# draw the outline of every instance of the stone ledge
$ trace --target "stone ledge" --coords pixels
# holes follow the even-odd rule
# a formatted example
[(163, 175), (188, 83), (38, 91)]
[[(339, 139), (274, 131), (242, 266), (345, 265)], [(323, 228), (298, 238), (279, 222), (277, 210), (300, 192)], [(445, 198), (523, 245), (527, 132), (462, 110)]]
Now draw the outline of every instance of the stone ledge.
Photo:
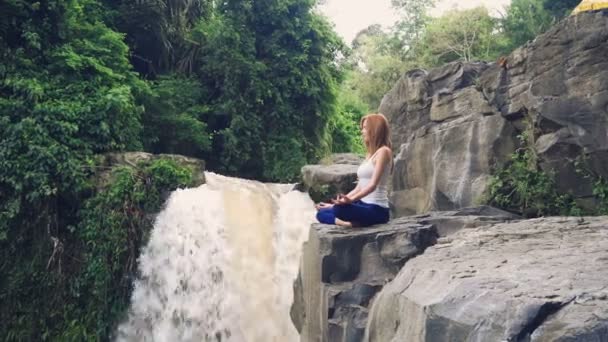
[(577, 341), (605, 341), (608, 334), (608, 287), (605, 276), (608, 271), (608, 217), (553, 217), (496, 224), (491, 227), (464, 229), (426, 250), (424, 254), (408, 262), (394, 279), (379, 292), (370, 311), (365, 341)]
[(517, 217), (503, 211), (489, 207), (479, 207), (445, 212), (435, 212), (424, 215), (397, 218), (387, 224), (361, 228), (349, 229), (331, 225), (313, 224), (310, 229), (309, 239), (304, 245), (299, 275), (294, 285), (294, 301), (291, 312), (292, 319), (300, 333), (302, 341), (362, 341), (369, 308), (378, 292), (387, 283), (391, 281), (407, 261), (420, 255), (429, 247), (439, 242), (445, 243), (450, 234), (462, 229), (470, 229), (516, 219)]

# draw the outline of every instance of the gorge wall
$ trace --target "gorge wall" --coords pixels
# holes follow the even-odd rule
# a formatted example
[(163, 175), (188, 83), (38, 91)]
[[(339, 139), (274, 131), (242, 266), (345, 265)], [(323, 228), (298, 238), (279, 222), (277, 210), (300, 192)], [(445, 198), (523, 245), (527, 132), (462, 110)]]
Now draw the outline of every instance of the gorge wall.
[(575, 160), (583, 158), (587, 161), (590, 172), (605, 178), (608, 174), (608, 18), (606, 11), (584, 13), (567, 18), (534, 40), (509, 55), (505, 67), (495, 63), (465, 63), (457, 62), (431, 70), (412, 70), (407, 72), (384, 97), (379, 110), (390, 119), (396, 153), (392, 200), (395, 215), (399, 216), (435, 210), (447, 210), (479, 203), (486, 188), (493, 169), (504, 164), (520, 142), (516, 137), (525, 131), (527, 142), (536, 152), (543, 170), (554, 173), (560, 191), (570, 193), (582, 203), (592, 195), (591, 182), (576, 172)]
[[(602, 277), (608, 256), (608, 217), (556, 217), (527, 220), (490, 207), (479, 206), (494, 170), (508, 162), (513, 152), (524, 145), (533, 150), (543, 171), (552, 176), (559, 191), (573, 196), (578, 204), (594, 207), (592, 180), (576, 170), (581, 161), (595, 176), (608, 177), (608, 11), (596, 11), (567, 18), (536, 39), (508, 55), (506, 66), (492, 63), (454, 63), (432, 70), (408, 70), (382, 101), (379, 111), (390, 119), (396, 156), (391, 198), (393, 220), (388, 224), (350, 231), (331, 226), (313, 225), (304, 248), (291, 314), (302, 341), (358, 342), (362, 341), (608, 341), (608, 289)], [(353, 163), (335, 160), (335, 164), (303, 168), (305, 188), (343, 188), (353, 183)]]

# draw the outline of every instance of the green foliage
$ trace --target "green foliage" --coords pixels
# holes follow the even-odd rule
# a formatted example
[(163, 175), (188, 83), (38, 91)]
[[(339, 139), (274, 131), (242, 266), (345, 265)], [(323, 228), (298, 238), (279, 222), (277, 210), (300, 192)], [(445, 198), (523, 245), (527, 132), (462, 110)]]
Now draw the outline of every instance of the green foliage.
[(503, 22), (506, 35), (509, 37), (512, 47), (515, 48), (524, 44), (528, 41), (534, 39), (535, 37), (548, 29), (552, 22), (552, 17), (543, 7), (544, 0), (513, 0), (507, 10), (507, 14)]
[(56, 201), (77, 194), (86, 184), (82, 167), (92, 153), (140, 147), (139, 138), (141, 127), (139, 120), (141, 109), (134, 100), (138, 93), (144, 91), (146, 87), (130, 70), (126, 46), (119, 35), (97, 22), (90, 22), (82, 7), (73, 1), (60, 1), (30, 6), (16, 1), (3, 4), (15, 13), (7, 30), (23, 40), (5, 36), (0, 43), (0, 62), (3, 74), (0, 83), (0, 194), (0, 236), (15, 236), (23, 221), (34, 220), (28, 213), (42, 211), (50, 201)]
[(7, 340), (47, 340), (58, 334), (56, 328), (64, 328), (65, 315), (80, 304), (76, 301), (66, 302), (63, 294), (72, 283), (73, 261), (79, 257), (72, 248), (78, 241), (74, 232), (81, 200), (90, 192), (87, 168), (94, 153), (116, 150), (140, 148), (140, 115), (142, 110), (135, 100), (148, 87), (132, 72), (128, 59), (128, 50), (120, 35), (110, 30), (89, 12), (91, 1), (60, 0), (34, 3), (10, 0), (0, 2), (0, 17), (10, 13), (10, 20), (2, 19), (0, 43), (0, 254), (0, 300), (3, 304), (0, 310), (0, 334)]
[(104, 339), (112, 333), (119, 318), (124, 314), (129, 302), (137, 266), (137, 259), (152, 227), (150, 215), (159, 211), (165, 195), (179, 187), (193, 186), (193, 170), (179, 165), (170, 160), (159, 159), (148, 164), (141, 164), (138, 168), (122, 167), (115, 170), (109, 186), (85, 203), (84, 208), (80, 213), (81, 219), (75, 230), (75, 236), (82, 249), (82, 268), (69, 290), (74, 298), (86, 298), (86, 302), (70, 313), (69, 322), (77, 321), (78, 331)]
[(574, 161), (573, 165), (578, 175), (588, 180), (591, 184), (594, 203), (590, 202), (591, 206), (580, 207), (571, 194), (558, 193), (554, 175), (540, 170), (533, 148), (528, 147), (534, 145), (530, 142), (529, 133), (523, 133), (520, 137), (522, 147), (513, 154), (509, 163), (503, 167), (496, 170), (489, 184), (487, 197), (485, 200), (488, 204), (519, 213), (526, 217), (532, 217), (554, 215), (570, 215), (574, 216), (589, 215), (608, 215), (608, 181), (593, 171), (593, 167), (586, 156), (582, 155)]
[(579, 0), (545, 0), (543, 4), (544, 9), (549, 12), (552, 17), (558, 20), (562, 18), (571, 13), (574, 8), (582, 1)]
[(191, 38), (201, 47), (198, 74), (203, 90), (203, 101), (208, 107), (207, 114), (209, 131), (213, 133), (213, 150), (222, 153), (211, 153), (207, 159), (210, 166), (228, 174), (237, 174), (244, 177), (278, 181), (292, 180), (298, 175), (300, 167), (307, 162), (316, 160), (330, 150), (327, 135), (328, 122), (335, 111), (334, 106), (340, 71), (333, 61), (341, 46), (340, 41), (327, 23), (312, 11), (313, 1), (279, 0), (250, 2), (228, 1), (219, 6), (219, 15), (198, 25)]
[(136, 260), (152, 226), (150, 214), (159, 211), (165, 194), (177, 188), (192, 185), (192, 170), (178, 165), (173, 161), (160, 159), (153, 162), (140, 165), (136, 168), (122, 167), (114, 170), (109, 185), (86, 201), (80, 210), (67, 225), (67, 231), (58, 232), (58, 227), (51, 228), (50, 236), (45, 233), (27, 237), (33, 248), (16, 249), (14, 245), (2, 250), (1, 272), (9, 276), (3, 280), (0, 298), (5, 305), (0, 310), (0, 317), (5, 325), (2, 331), (8, 340), (107, 340), (128, 306), (136, 269)]
[(353, 42), (353, 47), (348, 59), (348, 64), (353, 70), (345, 81), (345, 86), (351, 88), (353, 93), (361, 99), (371, 111), (376, 111), (384, 94), (389, 91), (401, 76), (403, 72), (414, 66), (411, 62), (402, 60), (400, 47), (396, 42), (393, 36), (378, 29), (375, 30), (373, 26), (359, 33)]
[(214, 169), (241, 176), (278, 181), (295, 179), (304, 163), (315, 161), (333, 148), (345, 150), (353, 147), (361, 104), (349, 97), (336, 104), (342, 72), (336, 58), (344, 47), (327, 22), (313, 12), (314, 0), (267, 0), (222, 2), (198, 1), (53, 0), (38, 2), (0, 0), (0, 275), (0, 335), (7, 340), (107, 340), (114, 325), (126, 308), (137, 255), (150, 227), (148, 214), (157, 211), (164, 193), (189, 182), (189, 172), (161, 162), (138, 169), (117, 169), (112, 185), (96, 194), (90, 180), (94, 154), (113, 151), (146, 149), (155, 152), (179, 153), (205, 158)]
[(608, 215), (608, 181), (601, 177), (597, 177), (593, 183), (593, 188), (592, 193), (598, 201), (597, 210), (597, 215)]
[(508, 40), (510, 49), (516, 48), (526, 43), (545, 31), (577, 6), (580, 0), (513, 0), (508, 8), (502, 23), (505, 36)]
[(188, 38), (191, 30), (199, 21), (210, 17), (213, 9), (213, 2), (209, 0), (179, 0), (175, 1), (157, 0), (142, 0), (138, 1), (126, 0), (100, 0), (105, 6), (102, 15), (107, 23), (113, 28), (126, 34), (126, 40), (133, 53), (131, 59), (136, 69), (143, 74), (153, 76), (174, 72), (192, 72), (194, 65), (194, 59), (198, 51), (198, 47), (190, 42)]
[(400, 18), (393, 29), (395, 35), (400, 43), (401, 50), (408, 58), (411, 52), (418, 43), (430, 18), (426, 12), (435, 5), (436, 0), (391, 0), (392, 6), (399, 11)]
[(498, 20), (491, 17), (484, 6), (471, 9), (463, 10), (452, 10), (440, 17), (430, 20), (426, 27), (420, 42), (415, 49), (423, 65), (430, 66), (436, 66), (456, 60), (467, 61), (479, 60), (490, 61), (494, 60), (500, 55), (505, 52), (506, 42), (498, 30)]
[(595, 212), (592, 214), (599, 215), (608, 215), (608, 181), (596, 170), (594, 170), (593, 164), (587, 155), (583, 154), (576, 159), (574, 163), (575, 169), (577, 174), (590, 182), (592, 189), (592, 194), (595, 200)]
[(553, 175), (540, 170), (534, 150), (530, 147), (528, 134), (524, 133), (520, 137), (523, 147), (519, 148), (511, 157), (510, 162), (504, 167), (498, 169), (491, 178), (489, 186), (487, 203), (503, 209), (516, 212), (526, 217), (532, 217), (556, 215), (581, 215), (582, 211), (575, 203), (571, 195), (558, 193)]
[(361, 138), (359, 123), (362, 116), (369, 112), (367, 105), (359, 98), (355, 92), (352, 80), (352, 73), (347, 73), (345, 81), (341, 84), (337, 100), (336, 113), (330, 120), (329, 125), (329, 134), (331, 138), (331, 151), (335, 153), (353, 152), (363, 154), (365, 152), (363, 142)]
[(208, 108), (201, 104), (202, 89), (199, 82), (195, 79), (176, 75), (161, 77), (151, 83), (151, 94), (144, 99), (146, 110), (143, 120), (144, 132), (143, 137), (146, 150), (155, 153), (171, 153), (200, 157), (211, 150), (211, 137), (207, 132), (207, 126), (205, 114)]

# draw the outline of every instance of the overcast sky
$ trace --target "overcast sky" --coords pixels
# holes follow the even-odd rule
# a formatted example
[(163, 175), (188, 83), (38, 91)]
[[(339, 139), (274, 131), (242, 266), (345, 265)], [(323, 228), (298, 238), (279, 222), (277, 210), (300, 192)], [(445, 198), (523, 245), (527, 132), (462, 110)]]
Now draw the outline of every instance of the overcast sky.
[[(338, 34), (344, 38), (345, 42), (350, 43), (357, 33), (362, 29), (376, 23), (387, 27), (392, 25), (397, 18), (395, 11), (390, 7), (391, 0), (326, 0), (325, 4), (319, 8), (334, 24)], [(484, 5), (492, 11), (499, 10), (504, 13), (504, 6), (509, 4), (511, 0), (438, 0), (436, 8), (431, 11), (431, 15), (439, 15), (443, 12), (455, 6), (462, 9), (474, 7), (480, 5)]]

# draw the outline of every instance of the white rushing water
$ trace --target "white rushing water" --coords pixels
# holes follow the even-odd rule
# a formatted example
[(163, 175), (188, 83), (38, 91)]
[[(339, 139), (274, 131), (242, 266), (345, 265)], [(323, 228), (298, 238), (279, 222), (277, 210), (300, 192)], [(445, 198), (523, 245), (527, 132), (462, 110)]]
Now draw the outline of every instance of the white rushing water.
[(206, 173), (206, 184), (194, 189), (176, 190), (170, 197), (165, 208), (157, 218), (150, 239), (139, 260), (140, 278), (136, 281), (127, 321), (118, 327), (117, 341), (181, 341), (288, 342), (300, 340), (298, 334), (291, 322), (289, 312), (293, 297), (293, 281), (297, 275), (301, 248), (314, 217), (313, 203), (306, 194), (291, 190), (291, 185), (267, 184)]

